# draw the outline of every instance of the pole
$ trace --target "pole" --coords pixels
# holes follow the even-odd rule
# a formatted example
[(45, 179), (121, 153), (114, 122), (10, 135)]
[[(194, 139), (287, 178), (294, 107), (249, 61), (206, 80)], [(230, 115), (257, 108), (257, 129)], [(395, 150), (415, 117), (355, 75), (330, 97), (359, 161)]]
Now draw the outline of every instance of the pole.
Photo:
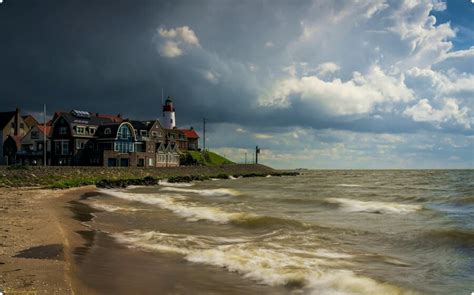
[(47, 138), (46, 119), (46, 104), (44, 104), (44, 122), (43, 143), (43, 155), (44, 153), (43, 165), (46, 166), (47, 164), (47, 141), (46, 136)]
[(256, 146), (255, 155), (255, 164), (258, 164), (258, 146)]
[(245, 152), (245, 164), (247, 164), (247, 152)]
[(255, 151), (255, 157), (256, 161), (255, 159), (255, 164), (258, 164), (258, 154), (260, 153), (260, 149), (257, 145)]
[(206, 149), (206, 120), (207, 119), (203, 118), (203, 148), (205, 152)]

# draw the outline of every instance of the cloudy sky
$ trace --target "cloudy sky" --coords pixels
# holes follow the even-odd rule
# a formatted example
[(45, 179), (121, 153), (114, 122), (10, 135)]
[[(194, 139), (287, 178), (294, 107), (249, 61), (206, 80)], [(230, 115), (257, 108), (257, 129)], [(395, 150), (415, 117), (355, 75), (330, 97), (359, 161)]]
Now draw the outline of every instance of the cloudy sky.
[(193, 126), (200, 130), (203, 116), (208, 120), (208, 146), (239, 162), (258, 144), (262, 149), (261, 162), (277, 167), (338, 168), (474, 168), (474, 4), (469, 0), (377, 0), (215, 1), (124, 1), (120, 0), (84, 1), (50, 1), (4, 0), (0, 5), (0, 104), (2, 111), (18, 107), (27, 112), (38, 113), (45, 102), (51, 111), (75, 108), (104, 113), (121, 113), (130, 118), (147, 119), (161, 117), (161, 90), (174, 98), (179, 126)]

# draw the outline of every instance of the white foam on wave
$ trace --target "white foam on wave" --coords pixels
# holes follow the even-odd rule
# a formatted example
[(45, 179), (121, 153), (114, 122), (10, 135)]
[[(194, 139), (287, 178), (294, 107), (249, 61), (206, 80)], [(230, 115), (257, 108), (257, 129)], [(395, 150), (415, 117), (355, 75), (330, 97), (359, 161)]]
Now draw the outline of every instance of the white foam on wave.
[(363, 185), (355, 184), (337, 184), (337, 186), (346, 187), (360, 187)]
[(165, 187), (160, 190), (167, 191), (186, 193), (192, 193), (210, 197), (229, 196), (238, 196), (242, 194), (236, 190), (223, 188), (213, 189), (189, 189), (183, 188), (169, 187)]
[(402, 204), (391, 202), (367, 201), (363, 201), (351, 199), (341, 198), (329, 198), (325, 200), (327, 202), (339, 205), (341, 209), (347, 212), (359, 212), (376, 213), (399, 214), (405, 214), (414, 212), (422, 209), (421, 205)]
[(276, 249), (245, 239), (238, 241), (206, 236), (198, 236), (162, 233), (153, 231), (151, 232), (131, 231), (113, 235), (118, 241), (132, 247), (150, 251), (155, 251), (179, 254), (184, 256), (187, 261), (225, 268), (227, 271), (239, 273), (245, 277), (271, 286), (286, 285), (299, 287), (307, 292), (326, 295), (333, 294), (403, 294), (403, 290), (391, 285), (379, 283), (370, 278), (357, 275), (351, 271), (326, 267), (330, 265), (337, 265), (337, 261), (329, 261), (323, 258), (302, 256), (283, 247)]
[(190, 187), (194, 185), (194, 183), (171, 183), (167, 181), (160, 180), (159, 183), (159, 185), (163, 186), (174, 187)]
[(95, 201), (88, 204), (90, 205), (90, 206), (96, 209), (109, 212), (124, 211), (128, 211), (132, 212), (142, 210), (142, 209), (133, 208), (129, 207), (125, 207), (108, 204), (100, 202)]
[(175, 195), (157, 195), (149, 194), (129, 193), (112, 190), (102, 190), (101, 192), (115, 197), (131, 201), (135, 201), (158, 206), (163, 209), (169, 210), (189, 221), (193, 221), (206, 220), (218, 223), (227, 223), (238, 220), (251, 215), (244, 213), (230, 213), (214, 207), (197, 206), (193, 203), (189, 202), (182, 202), (187, 199), (185, 196)]

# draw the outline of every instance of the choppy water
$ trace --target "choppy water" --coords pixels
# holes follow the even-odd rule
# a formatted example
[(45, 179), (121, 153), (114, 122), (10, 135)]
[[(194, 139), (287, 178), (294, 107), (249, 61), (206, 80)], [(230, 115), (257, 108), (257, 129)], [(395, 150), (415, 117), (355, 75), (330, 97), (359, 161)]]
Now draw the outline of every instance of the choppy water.
[[(469, 294), (474, 291), (474, 170), (439, 171), (311, 171), (297, 177), (276, 177), (210, 181), (190, 184), (164, 184), (158, 187), (134, 188), (123, 190), (102, 190), (100, 195), (82, 201), (102, 212), (97, 213), (92, 226), (107, 232), (119, 243), (129, 247), (131, 251), (147, 252), (156, 257), (170, 257), (183, 262), (179, 268), (202, 266), (203, 272), (197, 277), (188, 276), (183, 289), (215, 292), (220, 289), (205, 279), (221, 273), (237, 276), (251, 285), (259, 286), (258, 292), (280, 293), (339, 294)], [(242, 284), (232, 284), (230, 278), (225, 293), (243, 293)], [(156, 269), (171, 267), (161, 263)], [(227, 279), (223, 278), (220, 283), (225, 284)]]

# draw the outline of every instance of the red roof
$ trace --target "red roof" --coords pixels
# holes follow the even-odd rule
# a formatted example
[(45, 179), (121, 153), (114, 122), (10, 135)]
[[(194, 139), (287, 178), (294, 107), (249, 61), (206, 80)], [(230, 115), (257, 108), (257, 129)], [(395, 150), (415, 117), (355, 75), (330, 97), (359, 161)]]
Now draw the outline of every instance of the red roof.
[(187, 138), (196, 139), (200, 138), (199, 137), (195, 130), (193, 129), (178, 129), (183, 132)]
[(98, 119), (99, 118), (108, 119), (112, 121), (114, 123), (121, 123), (123, 120), (121, 116), (119, 115), (113, 115), (101, 114), (97, 114)]
[(46, 129), (46, 133), (45, 131), (45, 126), (42, 124), (38, 125), (37, 124), (38, 129), (43, 133), (45, 133), (49, 136), (50, 134), (51, 129), (51, 125), (48, 125), (47, 123)]

